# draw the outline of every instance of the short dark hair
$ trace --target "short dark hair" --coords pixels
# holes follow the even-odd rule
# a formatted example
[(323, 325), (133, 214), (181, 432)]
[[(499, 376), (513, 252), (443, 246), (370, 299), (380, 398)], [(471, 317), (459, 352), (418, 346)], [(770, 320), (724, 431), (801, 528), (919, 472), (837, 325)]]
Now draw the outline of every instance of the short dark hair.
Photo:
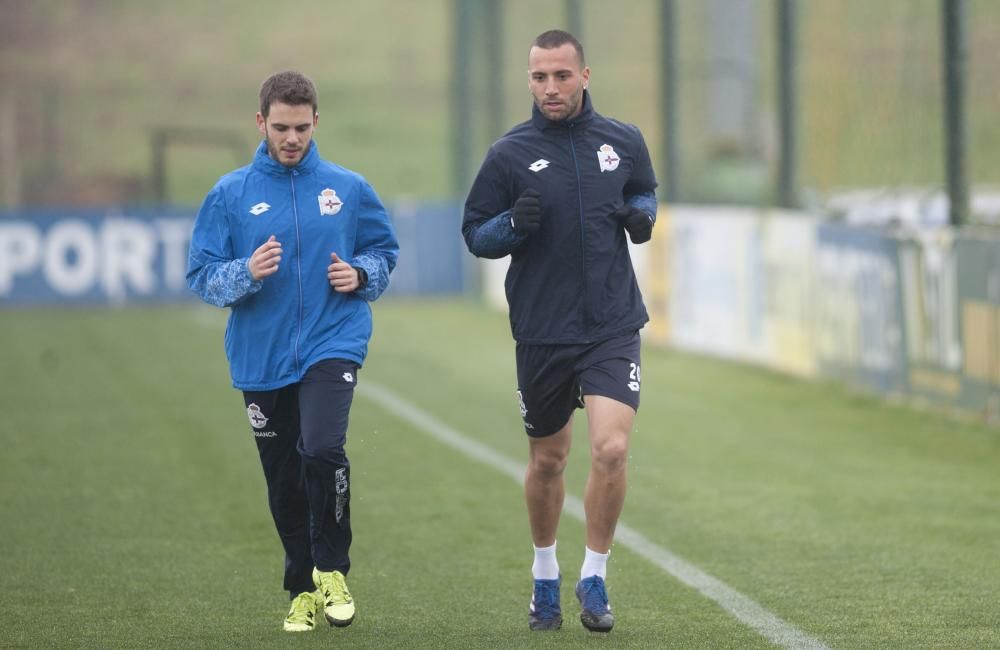
[(309, 78), (295, 71), (284, 71), (276, 73), (265, 79), (260, 89), (260, 112), (264, 118), (268, 118), (270, 106), (276, 102), (284, 103), (293, 106), (308, 104), (312, 106), (313, 114), (317, 113), (318, 105), (317, 93), (313, 83)]
[(538, 47), (544, 49), (555, 49), (567, 43), (572, 44), (577, 53), (581, 67), (585, 67), (585, 58), (582, 44), (570, 33), (566, 31), (556, 29), (546, 31), (535, 38), (531, 47)]

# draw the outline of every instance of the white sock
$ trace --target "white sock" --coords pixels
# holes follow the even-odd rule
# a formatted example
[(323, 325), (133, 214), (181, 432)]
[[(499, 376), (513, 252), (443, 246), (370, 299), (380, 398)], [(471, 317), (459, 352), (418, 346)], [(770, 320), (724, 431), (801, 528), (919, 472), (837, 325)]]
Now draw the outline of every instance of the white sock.
[(532, 567), (532, 572), (534, 579), (554, 580), (559, 578), (559, 566), (556, 557), (556, 542), (552, 546), (546, 547), (534, 547), (534, 561)]
[(585, 552), (585, 558), (581, 570), (581, 580), (595, 575), (605, 579), (607, 563), (610, 553), (598, 553), (586, 547)]

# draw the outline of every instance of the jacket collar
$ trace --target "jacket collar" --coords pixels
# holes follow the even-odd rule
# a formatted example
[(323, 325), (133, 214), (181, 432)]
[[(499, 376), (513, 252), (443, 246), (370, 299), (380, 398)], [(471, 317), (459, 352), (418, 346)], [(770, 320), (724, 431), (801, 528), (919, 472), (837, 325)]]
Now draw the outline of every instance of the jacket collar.
[(256, 151), (252, 165), (266, 174), (278, 176), (286, 175), (291, 172), (301, 174), (310, 173), (316, 168), (320, 161), (318, 149), (315, 141), (311, 141), (307, 152), (300, 162), (292, 168), (288, 168), (271, 158), (268, 152), (266, 141), (262, 140)]
[(588, 89), (584, 89), (582, 100), (582, 109), (580, 113), (573, 118), (554, 121), (545, 117), (533, 101), (531, 121), (534, 127), (540, 130), (544, 130), (548, 128), (567, 128), (586, 123), (590, 121), (595, 113), (593, 109)]

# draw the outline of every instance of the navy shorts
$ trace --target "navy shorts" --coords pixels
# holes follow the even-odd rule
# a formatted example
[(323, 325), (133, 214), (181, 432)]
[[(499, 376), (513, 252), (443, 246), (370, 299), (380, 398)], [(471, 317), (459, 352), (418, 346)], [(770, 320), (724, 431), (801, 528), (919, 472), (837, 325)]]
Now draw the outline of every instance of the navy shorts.
[(516, 358), (518, 384), (517, 397), (526, 433), (532, 437), (545, 437), (555, 433), (565, 426), (576, 408), (582, 408), (584, 395), (597, 395), (611, 398), (638, 410), (640, 393), (640, 334), (637, 332), (594, 343), (557, 345), (530, 345), (517, 343)]

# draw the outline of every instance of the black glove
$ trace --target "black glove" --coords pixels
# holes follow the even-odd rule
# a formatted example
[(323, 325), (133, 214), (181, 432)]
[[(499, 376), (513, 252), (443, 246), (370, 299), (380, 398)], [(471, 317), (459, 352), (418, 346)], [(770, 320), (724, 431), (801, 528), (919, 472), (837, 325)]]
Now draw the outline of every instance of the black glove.
[(650, 240), (653, 227), (653, 222), (650, 216), (642, 210), (628, 204), (626, 204), (616, 210), (613, 215), (629, 234), (631, 241), (635, 244), (641, 244)]
[(528, 188), (524, 191), (514, 204), (511, 217), (512, 226), (517, 234), (530, 234), (535, 232), (540, 228), (542, 212), (539, 199), (540, 195), (536, 190)]

